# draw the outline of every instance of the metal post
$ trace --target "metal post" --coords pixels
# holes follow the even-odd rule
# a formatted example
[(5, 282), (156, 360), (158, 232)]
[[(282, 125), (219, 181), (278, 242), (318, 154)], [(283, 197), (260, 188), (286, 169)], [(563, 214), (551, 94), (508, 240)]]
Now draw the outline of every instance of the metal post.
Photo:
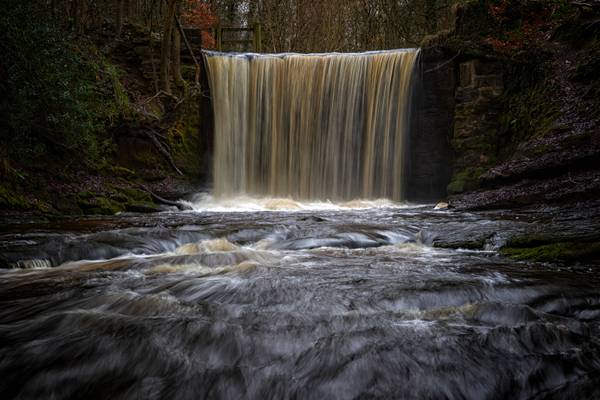
[(217, 28), (217, 49), (218, 51), (222, 51), (223, 28), (219, 25)]
[(254, 44), (255, 52), (259, 53), (262, 52), (262, 28), (260, 23), (256, 23), (254, 27), (254, 36), (253, 40)]

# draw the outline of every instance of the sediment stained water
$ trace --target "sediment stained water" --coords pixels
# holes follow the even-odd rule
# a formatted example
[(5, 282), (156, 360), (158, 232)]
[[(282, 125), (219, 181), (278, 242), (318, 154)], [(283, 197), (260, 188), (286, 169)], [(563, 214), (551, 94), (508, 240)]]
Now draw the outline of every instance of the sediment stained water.
[[(524, 263), (500, 257), (493, 249), (502, 238), (489, 232), (527, 231), (537, 217), (508, 218), (502, 214), (476, 214), (431, 211), (429, 207), (402, 206), (391, 203), (314, 204), (271, 200), (255, 201), (230, 213), (227, 203), (216, 207), (205, 198), (196, 212), (159, 214), (154, 216), (129, 215), (76, 221), (55, 226), (20, 226), (18, 232), (2, 232), (0, 253), (16, 268), (0, 272), (0, 397), (4, 399), (77, 398), (119, 399), (280, 398), (397, 398), (466, 399), (594, 398), (599, 396), (600, 350), (600, 281), (591, 266)], [(431, 247), (437, 239), (461, 240), (470, 235), (480, 235), (488, 240), (487, 251), (450, 250)]]
[(206, 52), (205, 56), (215, 117), (214, 188), (216, 196), (224, 198), (242, 194), (265, 196), (290, 196), (296, 199), (342, 200), (383, 197), (398, 200), (403, 198), (408, 132), (414, 74), (419, 54), (417, 49), (396, 50), (348, 54), (237, 54)]

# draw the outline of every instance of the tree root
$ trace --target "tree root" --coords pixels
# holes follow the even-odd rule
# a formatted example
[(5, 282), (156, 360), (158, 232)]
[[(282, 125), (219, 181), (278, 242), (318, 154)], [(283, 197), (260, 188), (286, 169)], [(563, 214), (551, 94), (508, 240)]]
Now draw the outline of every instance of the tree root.
[(143, 131), (146, 135), (151, 141), (155, 147), (163, 157), (167, 160), (170, 165), (180, 176), (185, 175), (179, 169), (176, 165), (169, 151), (166, 146), (161, 143), (157, 136), (162, 136), (156, 132), (152, 129), (148, 129)]
[(176, 201), (168, 200), (160, 196), (159, 196), (153, 192), (145, 186), (139, 183), (138, 187), (149, 194), (154, 202), (161, 204), (178, 207), (177, 208), (182, 211), (191, 210), (192, 208), (188, 206)]

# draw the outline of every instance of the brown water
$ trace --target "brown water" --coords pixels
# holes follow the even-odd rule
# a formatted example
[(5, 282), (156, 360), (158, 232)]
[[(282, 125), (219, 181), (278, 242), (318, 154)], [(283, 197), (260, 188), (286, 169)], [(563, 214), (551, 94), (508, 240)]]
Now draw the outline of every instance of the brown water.
[[(0, 399), (96, 399), (303, 398), (373, 398), (484, 399), (598, 398), (600, 394), (600, 281), (594, 265), (522, 263), (500, 257), (495, 250), (508, 235), (554, 225), (556, 218), (536, 214), (435, 212), (429, 207), (402, 207), (384, 202), (354, 202), (343, 206), (282, 202), (296, 211), (259, 211), (256, 204), (228, 210), (198, 204), (199, 212), (129, 215), (7, 227), (0, 237), (2, 259), (19, 268), (0, 271)], [(436, 244), (484, 237), (486, 252), (432, 248)], [(273, 200), (259, 202), (262, 208), (282, 205)]]
[(355, 198), (387, 198), (398, 200), (403, 199), (406, 144), (415, 67), (420, 51), (413, 49), (350, 54), (282, 54), (274, 55), (205, 53), (215, 116), (214, 186), (216, 196), (225, 197), (242, 194), (277, 196), (290, 196), (296, 199), (347, 200)]

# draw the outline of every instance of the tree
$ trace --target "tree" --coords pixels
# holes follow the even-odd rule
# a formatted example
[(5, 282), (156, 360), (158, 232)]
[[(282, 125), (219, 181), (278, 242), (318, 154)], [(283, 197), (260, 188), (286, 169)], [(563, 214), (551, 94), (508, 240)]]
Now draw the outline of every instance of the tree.
[(206, 29), (215, 27), (218, 23), (219, 20), (213, 9), (212, 5), (201, 0), (185, 0), (182, 12), (181, 11), (182, 22), (185, 26), (198, 28), (204, 30), (201, 32), (202, 44), (202, 48), (215, 48), (215, 39)]
[[(173, 73), (172, 73), (174, 81), (177, 86), (182, 86), (184, 81), (181, 72), (181, 35), (177, 26), (172, 29), (172, 42), (172, 57), (171, 64)], [(181, 13), (181, 2), (177, 0), (176, 11), (176, 19)]]
[(173, 29), (175, 25), (175, 19), (178, 0), (166, 0), (166, 7), (163, 20), (162, 42), (161, 46), (160, 65), (160, 88), (167, 93), (171, 93), (170, 76), (170, 64), (172, 53), (172, 47)]

